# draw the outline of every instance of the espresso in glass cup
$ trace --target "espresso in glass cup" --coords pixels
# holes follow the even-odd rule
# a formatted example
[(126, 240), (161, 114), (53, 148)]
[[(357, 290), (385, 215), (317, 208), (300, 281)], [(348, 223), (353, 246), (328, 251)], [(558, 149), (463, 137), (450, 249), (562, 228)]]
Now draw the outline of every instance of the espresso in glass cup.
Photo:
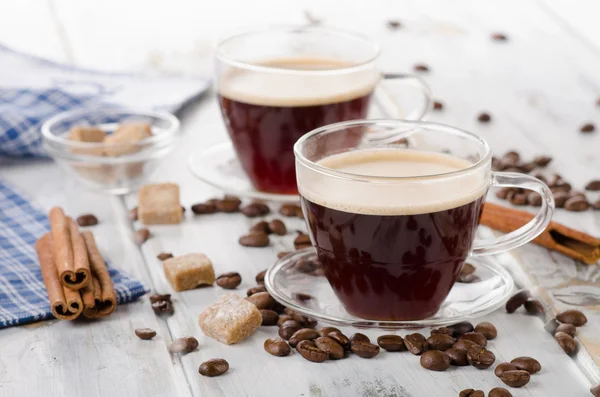
[[(394, 321), (420, 320), (434, 315), (439, 309), (455, 282), (466, 259), (471, 256), (495, 254), (521, 245), (533, 239), (545, 229), (553, 214), (554, 204), (551, 192), (543, 182), (529, 175), (491, 171), (491, 154), (487, 143), (476, 135), (437, 123), (390, 120), (361, 120), (334, 124), (317, 129), (303, 136), (295, 145), (296, 167), (299, 192), (311, 239), (330, 285), (348, 312), (357, 317), (373, 320)], [(520, 229), (491, 241), (478, 241), (475, 237), (487, 191), (491, 187), (517, 187), (535, 191), (542, 196), (542, 204), (535, 218)]]
[(394, 91), (401, 91), (403, 95), (393, 96), (389, 91), (382, 91), (385, 98), (400, 97), (399, 104), (406, 112), (401, 118), (419, 120), (430, 106), (430, 95), (427, 87), (417, 76), (406, 74), (383, 75), (374, 64), (380, 53), (378, 44), (370, 39), (353, 33), (317, 27), (294, 26), (269, 28), (246, 32), (226, 38), (218, 46), (216, 56), (216, 87), (223, 118), (238, 158), (245, 172), (256, 189), (263, 192), (281, 194), (297, 194), (293, 147), (300, 137), (313, 129), (336, 122), (365, 118), (376, 88), (383, 79), (394, 80)]

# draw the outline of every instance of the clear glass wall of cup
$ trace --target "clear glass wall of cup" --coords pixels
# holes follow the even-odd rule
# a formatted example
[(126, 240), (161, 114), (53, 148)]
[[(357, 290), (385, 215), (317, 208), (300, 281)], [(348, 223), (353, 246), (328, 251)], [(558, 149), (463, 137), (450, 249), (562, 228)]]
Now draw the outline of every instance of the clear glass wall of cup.
[[(553, 214), (554, 204), (550, 190), (543, 182), (529, 175), (491, 171), (491, 154), (487, 143), (480, 137), (459, 129), (435, 123), (392, 120), (364, 120), (338, 123), (317, 129), (303, 136), (295, 145), (296, 167), (299, 192), (311, 239), (330, 285), (348, 312), (359, 318), (386, 321), (420, 320), (435, 314), (452, 288), (467, 257), (494, 254), (517, 247), (533, 239), (545, 229)], [(541, 195), (542, 203), (539, 212), (531, 222), (516, 231), (489, 241), (476, 240), (475, 235), (485, 197), (490, 187), (516, 187), (531, 190)]]
[[(221, 110), (235, 153), (246, 175), (256, 191), (274, 195), (297, 195), (294, 162), (293, 145), (304, 134), (316, 128), (333, 123), (366, 117), (373, 97), (378, 96), (378, 104), (386, 107), (393, 117), (416, 120), (421, 119), (430, 107), (430, 91), (418, 77), (408, 74), (383, 75), (375, 64), (381, 52), (378, 43), (361, 35), (344, 31), (310, 26), (280, 26), (249, 31), (231, 36), (219, 43), (216, 53), (216, 89)], [(223, 186), (228, 176), (225, 170), (222, 174), (218, 170), (212, 174), (199, 170), (195, 175), (229, 193), (246, 194)], [(196, 168), (192, 163), (192, 170), (203, 167), (199, 159)], [(215, 162), (220, 158), (214, 153)]]

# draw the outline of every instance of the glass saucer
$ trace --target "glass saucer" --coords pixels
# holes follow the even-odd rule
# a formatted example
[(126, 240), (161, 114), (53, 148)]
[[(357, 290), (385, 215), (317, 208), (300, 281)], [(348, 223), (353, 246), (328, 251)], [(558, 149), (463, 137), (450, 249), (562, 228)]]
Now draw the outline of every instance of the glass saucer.
[(435, 315), (426, 319), (414, 321), (385, 321), (362, 319), (349, 314), (339, 300), (320, 269), (307, 269), (295, 265), (304, 260), (317, 260), (316, 253), (312, 247), (291, 253), (282, 258), (269, 268), (265, 276), (265, 285), (269, 293), (280, 303), (304, 315), (336, 325), (363, 328), (386, 329), (419, 328), (447, 325), (486, 315), (502, 306), (510, 296), (513, 289), (513, 280), (508, 272), (492, 258), (474, 258), (468, 260), (476, 269), (475, 275), (479, 278), (475, 283), (456, 283), (440, 309)]
[(206, 149), (201, 149), (193, 152), (189, 159), (188, 165), (192, 173), (198, 178), (204, 182), (222, 191), (226, 194), (230, 194), (245, 198), (256, 199), (265, 201), (286, 202), (298, 202), (300, 197), (296, 194), (278, 194), (262, 192), (255, 189), (243, 170), (231, 142), (224, 142), (210, 147)]

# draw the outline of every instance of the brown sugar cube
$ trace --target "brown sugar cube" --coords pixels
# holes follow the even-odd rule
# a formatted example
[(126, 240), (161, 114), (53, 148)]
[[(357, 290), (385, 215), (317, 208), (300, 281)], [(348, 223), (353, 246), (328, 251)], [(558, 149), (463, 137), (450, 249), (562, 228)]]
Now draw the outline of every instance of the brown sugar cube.
[(204, 334), (225, 344), (234, 344), (243, 340), (255, 332), (262, 322), (262, 317), (259, 311), (255, 305), (243, 299), (234, 293), (226, 293), (199, 315), (198, 323)]
[(183, 211), (179, 201), (179, 185), (172, 183), (165, 183), (161, 184), (156, 184), (146, 185), (141, 188), (138, 195), (138, 218), (140, 222), (146, 225), (161, 224), (176, 224), (181, 222), (183, 218)]
[(212, 285), (215, 280), (215, 275), (212, 263), (206, 255), (202, 254), (189, 254), (181, 256), (175, 257), (163, 261), (163, 269), (166, 277), (176, 291), (190, 290), (200, 285)]
[[(68, 139), (72, 141), (84, 142), (89, 143), (98, 143), (103, 142), (106, 135), (105, 131), (96, 127), (86, 126), (73, 126), (69, 131)], [(71, 148), (72, 153), (100, 156), (104, 154), (102, 148)]]
[(149, 123), (121, 123), (117, 129), (110, 135), (104, 138), (103, 142), (108, 145), (119, 145), (114, 147), (105, 148), (105, 154), (108, 156), (119, 156), (139, 151), (140, 147), (135, 144), (135, 143), (152, 136), (151, 127)]

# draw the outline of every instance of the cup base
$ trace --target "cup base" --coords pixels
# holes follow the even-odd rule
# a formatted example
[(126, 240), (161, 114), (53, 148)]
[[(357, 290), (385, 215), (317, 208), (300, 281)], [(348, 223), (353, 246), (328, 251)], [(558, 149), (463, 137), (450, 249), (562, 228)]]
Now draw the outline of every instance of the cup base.
[(317, 260), (316, 253), (312, 247), (288, 255), (277, 261), (267, 272), (265, 278), (265, 285), (269, 293), (280, 303), (304, 315), (326, 322), (342, 326), (353, 326), (359, 328), (388, 329), (418, 328), (448, 325), (488, 314), (502, 306), (510, 296), (513, 289), (513, 281), (509, 273), (497, 262), (492, 258), (483, 258), (469, 259), (469, 263), (475, 266), (478, 279), (471, 283), (456, 283), (436, 314), (424, 319), (401, 321), (360, 318), (349, 313), (336, 296), (329, 283), (319, 268), (309, 268), (300, 264)]

